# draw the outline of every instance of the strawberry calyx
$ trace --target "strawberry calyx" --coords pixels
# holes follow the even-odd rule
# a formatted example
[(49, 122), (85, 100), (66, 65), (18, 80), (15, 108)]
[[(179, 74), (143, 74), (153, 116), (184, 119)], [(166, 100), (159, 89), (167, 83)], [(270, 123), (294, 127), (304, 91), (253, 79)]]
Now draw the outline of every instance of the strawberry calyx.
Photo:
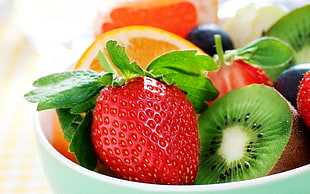
[(274, 80), (277, 76), (278, 69), (285, 68), (290, 61), (293, 57), (293, 50), (285, 43), (279, 39), (272, 37), (263, 37), (254, 41), (250, 43), (244, 47), (232, 50), (226, 50), (224, 54), (222, 46), (222, 41), (220, 35), (215, 35), (214, 37), (215, 41), (216, 53), (213, 58), (218, 65), (218, 70), (222, 67), (231, 65), (235, 61), (242, 60), (252, 65), (257, 66), (262, 69), (267, 73), (271, 80)]
[[(257, 40), (242, 48), (231, 50), (223, 51), (221, 38), (219, 34), (214, 36), (217, 54), (215, 54), (213, 58), (218, 65), (218, 69), (216, 71), (208, 72), (207, 76), (208, 76), (219, 92), (218, 99), (230, 91), (241, 87), (247, 85), (255, 83), (272, 86), (272, 81), (269, 76), (274, 76), (274, 69), (283, 68), (290, 61), (293, 56), (292, 50), (284, 43), (281, 40), (269, 37), (265, 37)], [(216, 101), (209, 103), (209, 105)]]
[(257, 66), (265, 71), (272, 82), (279, 76), (279, 73), (283, 71), (289, 64), (293, 58), (294, 52), (291, 47), (281, 40), (273, 37), (263, 37), (250, 43), (244, 47), (237, 49), (234, 59), (237, 60), (242, 60), (252, 65)]
[(196, 113), (202, 113), (207, 107), (206, 101), (210, 101), (216, 98), (218, 94), (216, 89), (211, 82), (204, 74), (208, 71), (212, 71), (217, 69), (217, 65), (209, 55), (198, 55), (196, 50), (173, 51), (160, 56), (148, 65), (147, 70), (142, 70), (139, 65), (129, 60), (124, 47), (118, 45), (116, 41), (108, 41), (106, 47), (109, 55), (114, 65), (121, 71), (122, 76), (116, 75), (115, 71), (108, 62), (107, 57), (102, 51), (98, 53), (99, 62), (109, 71), (100, 73), (90, 70), (78, 70), (62, 72), (49, 75), (40, 78), (33, 82), (34, 89), (24, 95), (27, 100), (33, 103), (38, 103), (37, 110), (56, 109), (57, 114), (66, 140), (70, 142), (69, 152), (74, 152), (80, 165), (86, 168), (93, 170), (98, 160), (90, 141), (90, 127), (94, 109), (98, 97), (102, 89), (108, 86), (122, 86), (135, 77), (149, 77), (154, 78), (169, 85), (174, 85), (184, 92), (194, 108)]
[(222, 39), (220, 35), (216, 34), (214, 37), (216, 52), (216, 53), (213, 57), (214, 61), (218, 64), (218, 69), (219, 69), (224, 66), (228, 66), (231, 65), (234, 60), (238, 59), (238, 50), (226, 50), (224, 54), (224, 52), (223, 48)]

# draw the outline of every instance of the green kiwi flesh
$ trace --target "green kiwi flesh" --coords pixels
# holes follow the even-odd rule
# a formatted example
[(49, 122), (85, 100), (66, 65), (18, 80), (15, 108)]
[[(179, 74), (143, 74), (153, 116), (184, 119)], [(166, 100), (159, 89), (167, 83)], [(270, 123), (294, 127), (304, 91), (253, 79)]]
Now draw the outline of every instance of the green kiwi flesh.
[(196, 180), (196, 184), (211, 184), (238, 181), (246, 180), (264, 176), (270, 173), (284, 151), (292, 132), (293, 118), (291, 108), (285, 99), (274, 89), (265, 85), (253, 84), (230, 92), (209, 107), (199, 118), (199, 128), (201, 147), (200, 166)]
[(292, 47), (295, 52), (294, 58), (289, 66), (297, 64), (305, 63), (306, 62), (310, 62), (310, 5), (308, 5), (298, 8), (285, 15), (269, 28), (265, 34), (266, 36), (270, 36), (278, 38), (282, 40)]

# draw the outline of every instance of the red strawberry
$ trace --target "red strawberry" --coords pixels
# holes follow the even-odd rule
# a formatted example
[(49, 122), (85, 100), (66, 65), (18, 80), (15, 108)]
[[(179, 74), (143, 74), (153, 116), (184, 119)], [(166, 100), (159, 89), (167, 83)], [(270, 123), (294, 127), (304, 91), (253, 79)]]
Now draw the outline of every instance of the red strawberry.
[[(40, 78), (33, 83), (37, 88), (24, 95), (28, 101), (38, 103), (38, 110), (55, 108), (63, 131), (66, 138), (70, 143), (69, 150), (74, 153), (79, 164), (84, 167), (91, 170), (95, 169), (99, 159), (105, 167), (117, 177), (134, 181), (161, 184), (193, 184), (196, 178), (198, 169), (200, 152), (200, 144), (198, 132), (198, 123), (196, 115), (205, 110), (206, 106), (205, 101), (214, 99), (217, 94), (216, 89), (205, 76), (203, 72), (214, 70), (217, 66), (208, 55), (196, 55), (196, 51), (173, 51), (160, 56), (149, 65), (146, 70), (142, 70), (137, 63), (131, 62), (122, 46), (111, 40), (106, 43), (107, 55), (98, 53), (99, 62), (105, 66), (112, 65), (105, 59), (108, 56), (123, 76), (114, 75), (108, 72), (97, 72), (90, 70), (80, 70), (57, 73)], [(189, 81), (185, 82), (184, 77)]]
[(209, 72), (207, 76), (208, 76), (217, 89), (218, 89), (219, 93), (218, 99), (223, 96), (228, 92), (232, 90), (240, 88), (240, 87), (255, 83), (268, 85), (271, 86), (272, 84), (266, 73), (260, 68), (256, 66), (254, 66), (242, 60), (235, 60), (229, 65), (225, 65), (221, 66), (219, 70), (214, 72)]
[(174, 86), (169, 86), (152, 78), (144, 77), (138, 77), (127, 80), (129, 81), (123, 86), (108, 86), (103, 89), (98, 98), (96, 103), (91, 130), (91, 137), (95, 151), (100, 159), (116, 176), (124, 179), (148, 183), (169, 184), (193, 184), (198, 170), (199, 152), (199, 146), (198, 127), (195, 113), (193, 107), (181, 90)]
[(303, 77), (300, 83), (298, 92), (297, 97), (297, 104), (298, 110), (304, 122), (309, 129), (310, 129), (310, 71), (308, 71)]

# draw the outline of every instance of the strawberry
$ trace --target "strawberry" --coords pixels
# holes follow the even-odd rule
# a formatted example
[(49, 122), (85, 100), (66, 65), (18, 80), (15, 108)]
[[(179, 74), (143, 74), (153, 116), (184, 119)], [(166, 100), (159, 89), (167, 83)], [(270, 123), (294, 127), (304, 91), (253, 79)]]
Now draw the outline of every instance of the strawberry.
[(310, 71), (309, 71), (305, 73), (299, 85), (299, 87), (297, 97), (297, 107), (300, 114), (304, 122), (309, 129), (310, 129)]
[(205, 76), (205, 71), (212, 71), (217, 67), (212, 58), (206, 55), (196, 55), (197, 51), (190, 50), (170, 52), (158, 57), (148, 66), (146, 70), (142, 70), (135, 62), (130, 62), (124, 47), (117, 45), (116, 41), (108, 41), (106, 46), (108, 56), (102, 52), (98, 54), (99, 62), (106, 66), (111, 64), (103, 57), (109, 57), (122, 75), (122, 77), (109, 72), (100, 73), (89, 70), (78, 70), (49, 75), (38, 79), (34, 83), (35, 89), (24, 95), (28, 101), (38, 103), (38, 110), (56, 109), (65, 137), (70, 143), (69, 150), (74, 153), (79, 164), (84, 167), (93, 170), (99, 160), (115, 176), (123, 179), (148, 183), (165, 184), (193, 184), (197, 174), (199, 162), (200, 144), (198, 133), (198, 123), (196, 115), (201, 113), (206, 107), (205, 101), (212, 100), (217, 96), (217, 92), (213, 85)]
[[(251, 57), (255, 58), (255, 54), (259, 46), (255, 47), (251, 47), (238, 50), (231, 50), (224, 54), (222, 46), (221, 36), (215, 34), (215, 41), (217, 54), (214, 57), (214, 59), (217, 63), (219, 67), (216, 71), (208, 72), (207, 76), (212, 82), (216, 88), (218, 90), (219, 94), (216, 100), (223, 96), (230, 91), (234, 90), (247, 85), (256, 83), (257, 84), (264, 84), (269, 86), (273, 85), (269, 77), (265, 71), (260, 67), (256, 65), (250, 64), (247, 60), (251, 59)], [(250, 54), (250, 58), (238, 56), (242, 55), (243, 53)], [(268, 44), (272, 47), (271, 40), (267, 39)], [(259, 57), (259, 59), (264, 59), (264, 57)], [(265, 39), (260, 40), (264, 43)], [(209, 103), (210, 105), (215, 101)], [(260, 53), (260, 51), (256, 53)]]
[(250, 64), (245, 61), (238, 59), (240, 60), (235, 60), (228, 65), (224, 65), (220, 67), (218, 71), (209, 72), (207, 75), (218, 90), (219, 94), (218, 98), (222, 97), (223, 96), (230, 91), (236, 89), (240, 88), (247, 85), (255, 83), (268, 85), (271, 86), (272, 84), (266, 73), (260, 67), (254, 66)]
[(133, 180), (141, 182), (167, 184), (190, 184), (194, 183), (198, 168), (199, 148), (198, 127), (195, 112), (191, 104), (181, 90), (174, 86), (169, 86), (152, 78), (144, 77), (139, 77), (129, 80), (124, 86), (110, 87), (105, 87), (102, 91), (96, 103), (91, 130), (91, 138), (96, 152), (101, 162), (107, 166), (116, 176), (129, 180)]

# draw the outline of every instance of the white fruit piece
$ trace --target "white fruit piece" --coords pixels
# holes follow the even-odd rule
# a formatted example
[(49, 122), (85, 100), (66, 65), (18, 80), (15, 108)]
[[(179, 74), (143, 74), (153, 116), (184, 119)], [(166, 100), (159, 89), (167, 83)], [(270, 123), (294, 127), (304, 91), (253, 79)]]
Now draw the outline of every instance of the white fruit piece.
[(286, 13), (282, 8), (274, 6), (263, 6), (259, 7), (252, 3), (240, 9), (236, 12), (235, 16), (227, 20), (223, 25), (224, 30), (228, 33), (232, 40), (236, 48), (240, 48), (257, 39), (261, 37), (263, 32), (265, 31), (274, 23)]

